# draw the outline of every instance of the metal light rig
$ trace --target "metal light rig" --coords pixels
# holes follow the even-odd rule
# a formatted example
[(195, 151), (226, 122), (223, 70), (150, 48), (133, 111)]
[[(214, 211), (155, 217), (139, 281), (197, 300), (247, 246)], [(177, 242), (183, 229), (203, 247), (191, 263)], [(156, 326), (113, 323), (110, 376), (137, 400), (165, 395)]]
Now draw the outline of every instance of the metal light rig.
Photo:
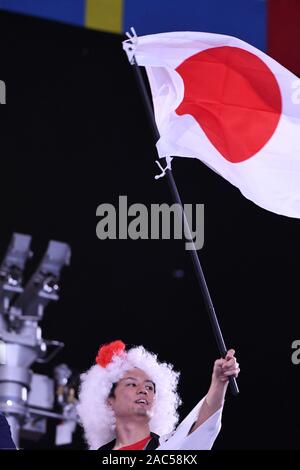
[[(10, 424), (15, 445), (19, 447), (20, 438), (36, 440), (46, 433), (47, 418), (55, 418), (60, 420), (57, 443), (66, 443), (66, 430), (64, 426), (68, 428), (67, 433), (72, 434), (76, 426), (76, 402), (74, 390), (67, 382), (73, 372), (64, 364), (56, 367), (54, 371), (54, 378), (34, 373), (31, 368), (34, 363), (47, 363), (63, 348), (64, 344), (58, 341), (43, 339), (39, 322), (43, 319), (44, 310), (49, 302), (58, 300), (60, 272), (64, 266), (70, 263), (71, 249), (66, 243), (51, 240), (43, 257), (37, 269), (23, 289), (22, 285), (24, 269), (26, 262), (32, 255), (30, 250), (31, 236), (18, 233), (14, 233), (3, 261), (0, 267), (0, 409), (6, 416)], [(59, 406), (59, 412), (53, 412), (54, 405)]]

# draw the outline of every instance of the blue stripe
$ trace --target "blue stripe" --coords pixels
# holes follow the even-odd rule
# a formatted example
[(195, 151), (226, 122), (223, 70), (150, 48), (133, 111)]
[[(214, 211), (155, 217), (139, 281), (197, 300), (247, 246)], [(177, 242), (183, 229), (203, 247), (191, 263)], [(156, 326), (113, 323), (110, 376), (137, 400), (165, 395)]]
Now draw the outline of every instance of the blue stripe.
[(176, 31), (202, 31), (233, 35), (245, 41), (264, 51), (266, 50), (267, 37), (267, 2), (263, 0), (250, 0), (246, 1), (238, 0), (154, 0), (147, 1), (135, 0), (124, 0), (125, 4), (124, 9), (124, 31), (126, 31), (132, 26), (134, 26), (138, 35), (142, 35), (161, 32)]
[(0, 0), (0, 9), (31, 15), (64, 22), (82, 26), (84, 25), (85, 7), (85, 0)]

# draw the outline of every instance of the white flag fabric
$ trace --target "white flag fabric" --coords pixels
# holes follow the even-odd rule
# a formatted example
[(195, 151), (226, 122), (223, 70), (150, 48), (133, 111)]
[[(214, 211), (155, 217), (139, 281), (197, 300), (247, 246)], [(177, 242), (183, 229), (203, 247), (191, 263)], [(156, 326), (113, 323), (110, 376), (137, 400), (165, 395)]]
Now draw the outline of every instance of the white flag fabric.
[(237, 38), (217, 34), (194, 32), (172, 32), (139, 37), (135, 42), (128, 40), (122, 44), (131, 62), (134, 55), (138, 64), (146, 67), (152, 94), (156, 122), (161, 136), (157, 144), (159, 157), (195, 157), (239, 188), (243, 195), (258, 205), (273, 212), (292, 217), (300, 218), (300, 80), (292, 73), (261, 51)]
[(223, 407), (221, 407), (194, 431), (189, 434), (190, 431), (193, 425), (196, 421), (201, 407), (205, 399), (205, 396), (194, 408), (180, 424), (174, 432), (167, 436), (162, 436), (159, 441), (160, 443), (156, 450), (210, 450), (212, 447), (221, 429), (221, 422)]

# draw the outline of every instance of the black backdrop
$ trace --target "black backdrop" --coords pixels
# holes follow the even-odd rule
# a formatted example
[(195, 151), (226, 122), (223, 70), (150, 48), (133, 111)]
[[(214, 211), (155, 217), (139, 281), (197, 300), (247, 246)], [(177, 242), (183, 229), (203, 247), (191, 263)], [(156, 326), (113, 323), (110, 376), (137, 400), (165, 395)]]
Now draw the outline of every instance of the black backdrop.
[[(35, 369), (48, 374), (57, 363), (65, 362), (78, 371), (83, 371), (92, 364), (99, 344), (119, 337), (129, 344), (142, 344), (159, 354), (160, 359), (172, 362), (182, 373), (180, 391), (183, 398), (182, 417), (188, 412), (207, 390), (213, 362), (218, 354), (189, 258), (182, 241), (152, 240), (99, 240), (96, 236), (96, 207), (104, 201), (117, 205), (119, 195), (128, 195), (128, 203), (172, 203), (166, 181), (153, 179), (157, 172), (155, 147), (133, 72), (121, 47), (122, 36), (96, 32), (1, 12), (0, 17), (0, 79), (6, 81), (7, 105), (1, 107), (1, 183), (0, 187), (1, 221), (0, 251), (3, 255), (13, 231), (33, 235), (34, 261), (27, 267), (29, 276), (50, 239), (65, 241), (72, 246), (71, 266), (63, 271), (61, 301), (47, 307), (43, 323), (43, 337), (65, 341), (65, 348), (49, 367)], [(221, 433), (216, 443), (215, 448), (295, 448), (299, 447), (300, 413), (298, 404), (300, 367), (291, 363), (291, 341), (300, 338), (299, 305), (299, 221), (267, 212), (245, 199), (238, 190), (196, 160), (178, 159), (173, 164), (174, 175), (184, 203), (205, 203), (205, 242), (200, 257), (227, 345), (235, 347), (242, 371), (239, 378), (240, 396), (234, 399), (228, 392)], [(47, 436), (40, 443), (23, 442), (23, 447), (54, 447), (53, 422)], [(73, 447), (80, 448), (83, 444), (78, 431)], [(176, 274), (178, 269), (184, 273), (180, 278)]]

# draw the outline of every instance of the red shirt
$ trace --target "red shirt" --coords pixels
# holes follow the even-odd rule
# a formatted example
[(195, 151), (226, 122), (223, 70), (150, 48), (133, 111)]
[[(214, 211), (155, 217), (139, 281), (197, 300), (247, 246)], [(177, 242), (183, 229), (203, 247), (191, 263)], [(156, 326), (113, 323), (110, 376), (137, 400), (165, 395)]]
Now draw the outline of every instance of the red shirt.
[(150, 434), (149, 436), (148, 436), (142, 440), (139, 441), (133, 444), (126, 446), (122, 447), (116, 450), (143, 450), (144, 448), (147, 444), (151, 438)]

